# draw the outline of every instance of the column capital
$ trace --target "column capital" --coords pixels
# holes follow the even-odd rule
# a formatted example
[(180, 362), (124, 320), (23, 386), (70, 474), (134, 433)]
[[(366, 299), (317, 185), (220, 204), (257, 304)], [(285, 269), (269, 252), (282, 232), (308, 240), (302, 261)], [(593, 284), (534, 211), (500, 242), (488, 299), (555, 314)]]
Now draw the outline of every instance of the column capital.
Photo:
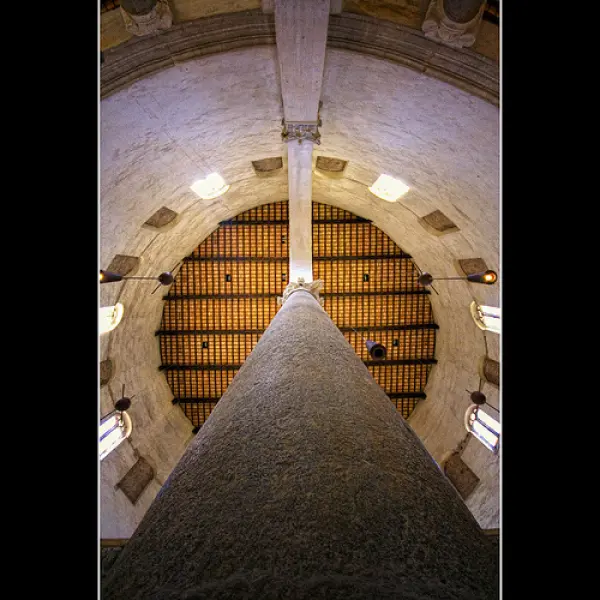
[(421, 27), (425, 37), (448, 46), (456, 48), (469, 47), (474, 44), (479, 30), (485, 5), (485, 1), (479, 0), (472, 0), (472, 3), (477, 11), (474, 17), (465, 22), (458, 22), (449, 17), (444, 7), (444, 0), (431, 0)]
[(318, 128), (321, 124), (320, 118), (318, 121), (295, 122), (296, 121), (282, 121), (282, 137), (283, 141), (288, 142), (296, 140), (300, 143), (304, 140), (319, 144), (321, 135)]
[(120, 9), (125, 25), (127, 31), (137, 36), (142, 36), (170, 28), (173, 20), (172, 13), (167, 0), (157, 0), (153, 8), (148, 12), (144, 14), (132, 14), (128, 12), (121, 5)]
[(320, 290), (323, 288), (324, 282), (323, 280), (317, 280), (310, 282), (305, 282), (304, 277), (298, 277), (297, 282), (290, 282), (285, 289), (282, 297), (278, 297), (277, 302), (279, 306), (282, 306), (291, 294), (299, 290), (305, 290), (311, 293), (319, 303), (323, 307), (323, 300), (319, 294)]

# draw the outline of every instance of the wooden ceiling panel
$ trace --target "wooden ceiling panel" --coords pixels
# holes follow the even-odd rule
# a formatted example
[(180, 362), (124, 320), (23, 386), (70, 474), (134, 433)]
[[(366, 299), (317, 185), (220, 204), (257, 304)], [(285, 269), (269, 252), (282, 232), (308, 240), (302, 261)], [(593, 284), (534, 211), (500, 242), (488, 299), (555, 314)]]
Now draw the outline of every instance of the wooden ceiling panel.
[[(186, 258), (165, 300), (161, 328), (158, 332), (163, 370), (177, 402), (196, 428), (202, 425), (277, 312), (277, 297), (281, 296), (288, 282), (289, 256), (288, 203), (280, 202), (255, 208), (223, 223)], [(433, 321), (428, 291), (417, 284), (418, 272), (410, 257), (387, 236), (368, 221), (341, 209), (313, 202), (313, 271), (315, 279), (324, 279), (323, 299), (325, 309), (402, 415), (407, 419), (419, 400), (425, 397), (423, 390), (431, 367), (435, 362), (435, 343), (437, 326)], [(365, 346), (366, 338), (381, 343), (388, 349), (384, 360), (372, 360)]]

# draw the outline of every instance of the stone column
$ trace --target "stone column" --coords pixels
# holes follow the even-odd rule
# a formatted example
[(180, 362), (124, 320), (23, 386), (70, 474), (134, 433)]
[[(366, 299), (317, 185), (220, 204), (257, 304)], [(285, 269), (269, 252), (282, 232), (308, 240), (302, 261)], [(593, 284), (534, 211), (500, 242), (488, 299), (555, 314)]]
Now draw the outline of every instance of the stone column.
[(422, 30), (426, 37), (449, 46), (458, 48), (473, 46), (480, 26), (485, 5), (485, 0), (431, 0), (422, 25)]
[(319, 111), (330, 5), (330, 0), (274, 0), (275, 26), (284, 115), (282, 137), (288, 144), (290, 282), (302, 278), (307, 281), (312, 281), (312, 152), (314, 143), (320, 143), (319, 124)]
[(498, 565), (493, 548), (460, 498), (415, 435), (310, 291), (294, 288), (163, 487), (109, 573), (102, 589), (102, 600), (247, 599), (409, 599), (453, 598), (488, 600), (498, 598)]
[(170, 28), (172, 24), (172, 14), (167, 0), (121, 0), (120, 7), (125, 24), (126, 30), (134, 35), (141, 36)]
[(313, 144), (310, 140), (300, 143), (293, 141), (287, 144), (288, 150), (289, 224), (289, 253), (290, 263), (289, 281), (295, 281), (301, 278), (309, 282), (313, 280), (312, 265), (312, 160)]

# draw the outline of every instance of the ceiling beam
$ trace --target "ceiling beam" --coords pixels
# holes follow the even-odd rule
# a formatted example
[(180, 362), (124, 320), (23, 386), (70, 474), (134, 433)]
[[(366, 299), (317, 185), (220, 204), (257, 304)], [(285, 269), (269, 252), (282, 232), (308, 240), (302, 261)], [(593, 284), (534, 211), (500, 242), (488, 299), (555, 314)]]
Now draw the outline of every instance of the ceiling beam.
[(274, 0), (277, 53), (280, 69), (284, 116), (285, 121), (300, 122), (316, 122), (321, 93), (330, 4), (330, 0)]

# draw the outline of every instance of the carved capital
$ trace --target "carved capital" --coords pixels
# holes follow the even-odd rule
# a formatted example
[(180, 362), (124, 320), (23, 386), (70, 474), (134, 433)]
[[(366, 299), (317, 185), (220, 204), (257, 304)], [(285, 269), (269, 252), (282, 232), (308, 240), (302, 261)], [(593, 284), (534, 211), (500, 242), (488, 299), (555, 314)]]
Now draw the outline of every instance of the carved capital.
[(130, 14), (124, 10), (122, 6), (120, 10), (125, 24), (126, 30), (137, 36), (143, 36), (155, 32), (168, 29), (172, 26), (172, 14), (167, 0), (157, 0), (156, 4), (148, 13), (139, 15)]
[(318, 128), (321, 123), (320, 121), (308, 122), (299, 122), (285, 121), (282, 122), (283, 127), (282, 132), (282, 137), (283, 141), (288, 142), (296, 140), (300, 143), (304, 140), (306, 140), (320, 145), (320, 138), (321, 136)]
[(452, 20), (445, 11), (443, 6), (444, 0), (431, 0), (424, 20), (422, 26), (422, 31), (426, 37), (436, 42), (456, 48), (469, 47), (474, 44), (480, 27), (485, 6), (485, 2), (481, 2), (479, 9), (474, 17), (469, 21), (462, 23)]
[(291, 294), (299, 290), (308, 290), (323, 307), (323, 300), (319, 294), (320, 290), (323, 288), (324, 282), (321, 280), (317, 280), (310, 282), (305, 282), (304, 278), (299, 277), (297, 282), (290, 282), (285, 289), (282, 297), (278, 297), (277, 302), (279, 306), (284, 304)]

